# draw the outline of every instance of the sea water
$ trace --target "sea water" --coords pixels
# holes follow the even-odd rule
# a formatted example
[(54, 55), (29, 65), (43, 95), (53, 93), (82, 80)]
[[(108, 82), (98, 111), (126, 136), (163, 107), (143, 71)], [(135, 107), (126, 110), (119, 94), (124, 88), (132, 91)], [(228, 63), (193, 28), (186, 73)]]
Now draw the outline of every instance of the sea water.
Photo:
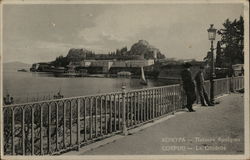
[(23, 103), (33, 101), (37, 101), (50, 99), (54, 98), (52, 97), (59, 92), (65, 97), (73, 97), (78, 96), (93, 95), (101, 93), (105, 93), (121, 91), (122, 85), (126, 85), (126, 90), (140, 89), (150, 87), (166, 85), (169, 83), (157, 80), (148, 80), (148, 86), (141, 85), (139, 79), (129, 78), (107, 78), (85, 77), (55, 77), (52, 73), (32, 72), (18, 72), (17, 70), (5, 69), (3, 71), (3, 95), (5, 96), (8, 94), (14, 98), (14, 103)]

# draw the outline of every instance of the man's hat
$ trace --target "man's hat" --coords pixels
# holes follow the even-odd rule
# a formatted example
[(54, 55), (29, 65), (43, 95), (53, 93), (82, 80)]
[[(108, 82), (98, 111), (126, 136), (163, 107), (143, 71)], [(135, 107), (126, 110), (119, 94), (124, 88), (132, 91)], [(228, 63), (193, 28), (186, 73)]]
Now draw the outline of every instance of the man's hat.
[(183, 67), (188, 68), (190, 68), (192, 65), (191, 64), (187, 62), (188, 63), (184, 63), (183, 66)]

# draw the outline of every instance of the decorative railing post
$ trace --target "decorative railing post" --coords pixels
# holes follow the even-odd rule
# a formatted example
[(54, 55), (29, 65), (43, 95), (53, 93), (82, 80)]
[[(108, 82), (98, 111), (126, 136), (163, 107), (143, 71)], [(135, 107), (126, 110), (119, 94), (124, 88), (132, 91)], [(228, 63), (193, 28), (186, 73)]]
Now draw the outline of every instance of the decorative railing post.
[(34, 155), (34, 106), (32, 106), (31, 111), (31, 155)]
[(70, 115), (69, 122), (70, 128), (69, 126), (70, 132), (70, 146), (71, 148), (73, 144), (72, 143), (72, 131), (73, 133), (72, 129), (72, 125), (73, 127), (72, 122), (72, 116), (73, 118), (72, 113), (72, 102), (70, 102)]
[(242, 76), (242, 80), (241, 83), (242, 81), (241, 85), (241, 89), (245, 88), (244, 87), (244, 76)]
[(230, 91), (233, 92), (234, 92), (234, 78), (232, 77), (230, 77)]
[(11, 120), (12, 124), (11, 126), (12, 128), (12, 132), (11, 130), (12, 136), (12, 155), (15, 155), (15, 119), (14, 115), (15, 117), (14, 111), (15, 113), (15, 108), (12, 108), (12, 122)]
[(51, 154), (51, 127), (50, 129), (51, 123), (51, 106), (52, 105), (48, 104), (48, 127), (47, 125), (48, 128), (47, 133), (48, 131), (47, 135), (48, 133), (47, 139), (48, 137), (47, 142), (48, 150), (48, 154)]
[(173, 89), (172, 98), (171, 100), (173, 100), (173, 110), (172, 114), (174, 115), (176, 111), (177, 106), (176, 105), (176, 92), (177, 94), (176, 89), (176, 85)]
[(58, 112), (59, 108), (58, 107), (58, 103), (54, 104), (56, 105), (56, 152), (60, 151), (59, 150), (59, 145), (58, 147), (59, 143), (58, 145), (59, 139), (59, 132), (58, 134), (59, 130), (59, 123), (58, 125), (59, 121), (59, 116)]
[(109, 108), (110, 112), (109, 113), (109, 117), (110, 121), (109, 122), (109, 132), (112, 133), (112, 95), (110, 95), (109, 98)]
[(179, 90), (180, 96), (179, 94), (180, 98), (179, 97), (180, 100), (180, 105), (181, 109), (185, 108), (185, 96), (184, 92), (183, 85), (182, 81), (180, 81), (181, 83), (179, 85)]
[(66, 112), (67, 102), (65, 101), (63, 105), (63, 147), (65, 150), (66, 146)]
[(25, 151), (26, 151), (25, 148), (25, 109), (23, 106), (22, 111), (22, 154), (25, 155), (26, 154)]
[(43, 155), (44, 154), (43, 149), (43, 109), (41, 105), (40, 108), (40, 154)]
[(123, 84), (122, 89), (122, 108), (123, 112), (122, 117), (122, 123), (123, 127), (122, 130), (123, 135), (127, 135), (129, 133), (127, 133), (126, 118), (126, 107), (125, 109), (126, 105), (125, 101), (126, 95), (125, 87), (126, 88)]
[(152, 109), (153, 115), (152, 113), (152, 118), (155, 118), (155, 90), (152, 90), (152, 102), (153, 106), (152, 104)]
[(227, 78), (227, 92), (229, 95), (230, 91), (230, 78), (229, 77), (225, 77)]
[(80, 107), (81, 103), (80, 99), (77, 99), (77, 149), (79, 152), (80, 148)]

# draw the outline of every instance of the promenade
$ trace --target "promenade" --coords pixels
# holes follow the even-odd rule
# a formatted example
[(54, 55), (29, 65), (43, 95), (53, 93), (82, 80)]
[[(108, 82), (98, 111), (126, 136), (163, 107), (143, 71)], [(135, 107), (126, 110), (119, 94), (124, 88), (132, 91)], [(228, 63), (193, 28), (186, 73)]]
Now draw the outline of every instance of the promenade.
[(150, 127), (145, 127), (147, 124), (139, 128), (141, 129), (126, 136), (117, 135), (106, 140), (106, 142), (98, 142), (94, 145), (80, 148), (80, 151), (73, 151), (63, 154), (64, 156), (69, 155), (164, 155), (187, 154), (244, 154), (244, 98), (242, 93), (233, 93), (217, 99), (220, 103), (213, 107), (201, 107), (200, 104), (193, 108), (197, 111), (191, 113), (184, 111), (178, 112), (173, 116), (171, 115), (166, 118), (152, 122)]

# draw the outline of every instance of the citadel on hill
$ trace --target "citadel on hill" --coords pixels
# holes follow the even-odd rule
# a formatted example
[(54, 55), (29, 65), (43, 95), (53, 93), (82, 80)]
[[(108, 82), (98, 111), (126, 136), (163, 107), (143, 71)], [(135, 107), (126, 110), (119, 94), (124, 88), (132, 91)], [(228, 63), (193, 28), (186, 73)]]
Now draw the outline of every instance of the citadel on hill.
[(147, 41), (143, 40), (139, 40), (138, 42), (133, 45), (129, 51), (126, 46), (120, 49), (118, 49), (114, 52), (111, 52), (107, 54), (96, 54), (86, 49), (73, 49), (75, 48), (70, 49), (67, 56), (66, 56), (69, 60), (70, 61), (79, 61), (89, 59), (94, 60), (92, 59), (99, 60), (106, 60), (111, 59), (122, 60), (126, 60), (145, 59), (162, 59), (166, 57), (156, 48), (150, 45)]
[(107, 54), (96, 54), (93, 52), (83, 48), (71, 48), (68, 52), (67, 56), (64, 57), (62, 56), (57, 57), (54, 61), (46, 63), (37, 63), (33, 64), (30, 70), (38, 72), (56, 72), (60, 73), (67, 72), (83, 72), (87, 74), (92, 74), (105, 73), (116, 74), (121, 71), (126, 71), (130, 72), (134, 74), (139, 74), (141, 67), (149, 67), (150, 69), (146, 70), (153, 72), (152, 64), (153, 66), (157, 60), (164, 59), (165, 57), (160, 51), (160, 50), (150, 45), (147, 41), (143, 40), (139, 40), (138, 42), (132, 45), (130, 51), (125, 47), (118, 49), (114, 52), (111, 52)]
[[(33, 64), (30, 70), (34, 72), (48, 72), (57, 73), (61, 76), (86, 76), (96, 74), (102, 74), (106, 76), (117, 76), (120, 72), (124, 72), (129, 73), (136, 77), (140, 76), (141, 72), (141, 68), (143, 67), (146, 77), (161, 78), (172, 80), (180, 79), (180, 72), (182, 69), (181, 65), (188, 60), (193, 66), (193, 73), (197, 72), (198, 69), (201, 64), (207, 65), (205, 61), (197, 61), (193, 59), (185, 60), (178, 60), (171, 58), (165, 58), (164, 54), (161, 53), (160, 50), (151, 45), (145, 40), (139, 40), (138, 42), (132, 45), (130, 50), (124, 47), (113, 52), (106, 54), (96, 54), (89, 50), (82, 48), (71, 48), (68, 53), (65, 57), (61, 56), (57, 57), (54, 61), (46, 63), (37, 63)], [(222, 75), (223, 77), (226, 75)]]

